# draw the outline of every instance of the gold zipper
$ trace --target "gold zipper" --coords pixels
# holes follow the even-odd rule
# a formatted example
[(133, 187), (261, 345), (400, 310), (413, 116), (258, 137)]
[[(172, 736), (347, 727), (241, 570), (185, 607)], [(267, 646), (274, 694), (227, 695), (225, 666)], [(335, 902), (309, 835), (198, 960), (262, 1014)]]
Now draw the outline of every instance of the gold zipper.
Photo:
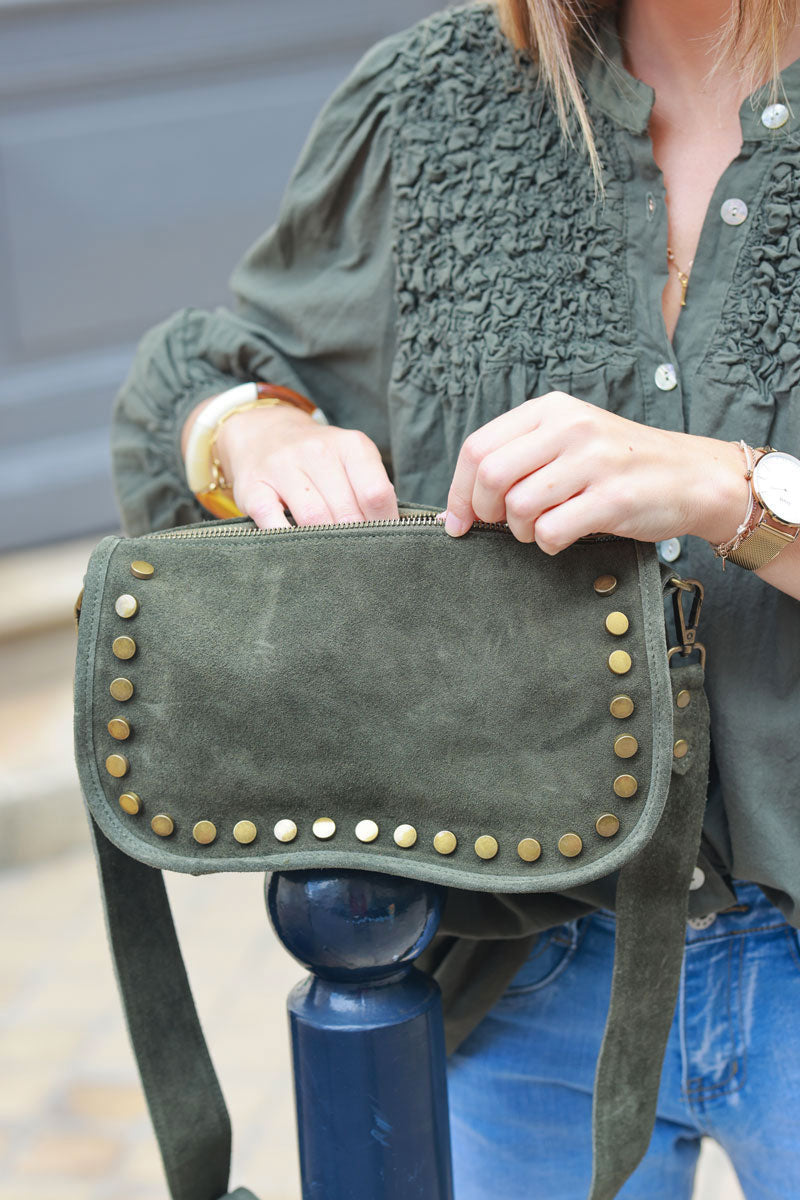
[[(325, 532), (352, 527), (358, 529), (370, 528), (423, 527), (439, 526), (444, 530), (444, 521), (431, 514), (416, 513), (397, 518), (357, 522), (303, 525), (262, 529), (252, 525), (244, 525), (240, 522), (221, 522), (173, 530), (157, 531), (143, 536), (148, 539), (192, 539), (203, 538), (268, 536)], [(471, 531), (489, 531), (510, 532), (507, 523), (475, 521), (471, 527)], [(619, 540), (616, 535), (596, 534), (577, 539), (582, 543), (588, 543)]]
[[(318, 524), (268, 528), (264, 529), (240, 523), (223, 523), (166, 531), (159, 531), (145, 536), (151, 538), (164, 538), (168, 539), (272, 535), (281, 535), (303, 533), (313, 533), (348, 528), (351, 524), (356, 529), (371, 528), (388, 528), (406, 526), (440, 526), (444, 529), (444, 520), (438, 520), (434, 514), (423, 514), (415, 513), (397, 518), (347, 523)], [(472, 530), (508, 531), (508, 524), (499, 522), (493, 523), (477, 521), (472, 524)]]

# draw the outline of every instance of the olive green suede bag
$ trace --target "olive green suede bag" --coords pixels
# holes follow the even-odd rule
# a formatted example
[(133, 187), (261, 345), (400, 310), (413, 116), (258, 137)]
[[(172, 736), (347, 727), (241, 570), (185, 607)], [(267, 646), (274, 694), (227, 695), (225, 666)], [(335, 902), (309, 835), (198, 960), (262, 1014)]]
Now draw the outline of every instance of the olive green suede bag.
[[(610, 1012), (595, 1085), (593, 1200), (613, 1197), (646, 1150), (652, 1128), (662, 1056), (675, 1002), (691, 877), (700, 838), (708, 762), (708, 723), (701, 666), (690, 662), (702, 589), (660, 567), (652, 546), (617, 538), (586, 539), (553, 558), (515, 539), (505, 525), (476, 525), (463, 539), (450, 539), (431, 511), (403, 505), (399, 521), (261, 531), (248, 521), (217, 521), (99, 543), (89, 562), (80, 614), (75, 690), (76, 756), (96, 843), (112, 946), (130, 1028), (173, 1196), (186, 1200), (252, 1197), (245, 1189), (227, 1193), (230, 1124), (191, 1000), (160, 870), (190, 872), (363, 868), (444, 884), (450, 889), (438, 954), (428, 967), (442, 981), (451, 1047), (464, 1033), (451, 999), (467, 985), (447, 970), (470, 940), (527, 951), (537, 931), (602, 905), (618, 910), (618, 935)], [(674, 594), (678, 633), (665, 636), (664, 594)]]

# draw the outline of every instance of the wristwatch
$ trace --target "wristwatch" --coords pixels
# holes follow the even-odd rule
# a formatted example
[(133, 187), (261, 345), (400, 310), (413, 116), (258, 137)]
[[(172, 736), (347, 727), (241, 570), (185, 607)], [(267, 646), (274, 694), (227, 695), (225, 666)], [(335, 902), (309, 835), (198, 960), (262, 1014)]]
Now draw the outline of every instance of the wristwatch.
[(800, 531), (800, 459), (787, 453), (765, 448), (755, 451), (756, 457), (752, 468), (747, 474), (751, 489), (754, 509), (750, 532), (726, 556), (728, 560), (746, 569), (757, 570), (767, 565), (788, 545), (796, 540)]

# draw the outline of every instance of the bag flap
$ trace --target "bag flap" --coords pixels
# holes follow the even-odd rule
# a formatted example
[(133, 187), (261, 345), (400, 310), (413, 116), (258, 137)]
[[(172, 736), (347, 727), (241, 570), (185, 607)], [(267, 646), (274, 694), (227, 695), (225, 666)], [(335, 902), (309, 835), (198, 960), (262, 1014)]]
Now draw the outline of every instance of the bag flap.
[(88, 807), (109, 840), (149, 866), (196, 873), (226, 870), (365, 868), (464, 888), (497, 891), (557, 891), (593, 880), (625, 865), (649, 839), (661, 816), (671, 778), (672, 712), (659, 566), (652, 546), (621, 539), (585, 540), (553, 558), (515, 539), (504, 526), (479, 526), (455, 541), (431, 518), (415, 517), (398, 522), (259, 532), (250, 522), (214, 522), (130, 539), (106, 538), (90, 558), (81, 612), (76, 677), (76, 756)]

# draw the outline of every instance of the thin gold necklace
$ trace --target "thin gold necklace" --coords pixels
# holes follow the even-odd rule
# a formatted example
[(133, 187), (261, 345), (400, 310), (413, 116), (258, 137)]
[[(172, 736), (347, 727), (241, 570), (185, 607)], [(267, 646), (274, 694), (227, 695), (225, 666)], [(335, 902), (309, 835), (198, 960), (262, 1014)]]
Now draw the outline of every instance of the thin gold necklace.
[(672, 249), (668, 245), (667, 250), (667, 259), (670, 264), (674, 265), (679, 282), (681, 286), (681, 298), (680, 303), (681, 307), (686, 307), (686, 294), (689, 282), (689, 274), (692, 268), (694, 260), (690, 260), (687, 271), (682, 270), (675, 259)]

